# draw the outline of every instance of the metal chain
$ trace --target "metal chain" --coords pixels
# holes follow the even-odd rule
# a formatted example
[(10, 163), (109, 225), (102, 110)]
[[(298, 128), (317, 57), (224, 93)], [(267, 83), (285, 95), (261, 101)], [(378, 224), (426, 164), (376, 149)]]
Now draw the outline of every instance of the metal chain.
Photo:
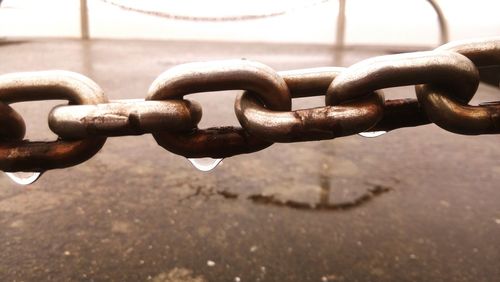
[[(11, 172), (18, 171), (41, 171), (72, 166), (85, 161), (97, 153), (104, 144), (107, 137), (151, 133), (159, 145), (172, 152), (190, 158), (205, 157), (220, 158), (262, 150), (276, 142), (296, 142), (329, 139), (370, 131), (385, 131), (434, 123), (446, 130), (461, 134), (500, 134), (500, 102), (492, 102), (475, 106), (467, 105), (477, 90), (480, 78), (478, 68), (500, 66), (500, 37), (449, 43), (432, 51), (383, 56), (368, 59), (346, 68), (330, 67), (278, 72), (263, 64), (246, 60), (216, 61), (178, 65), (161, 74), (152, 84), (145, 100), (126, 100), (108, 101), (100, 87), (88, 78), (72, 72), (52, 71), (6, 74), (0, 76), (0, 170)], [(246, 90), (236, 98), (234, 109), (241, 127), (219, 127), (200, 129), (196, 126), (202, 117), (202, 106), (196, 102), (184, 99), (189, 94), (224, 90)], [(22, 117), (10, 107), (10, 103), (47, 99), (67, 99), (71, 104), (54, 107), (49, 115), (49, 128), (60, 137), (54, 142), (34, 142), (23, 140), (25, 125)], [(417, 99), (385, 100), (381, 89), (415, 84)], [(292, 111), (292, 98), (325, 95), (326, 106)], [(494, 81), (500, 81), (500, 72), (496, 72)]]
[(292, 7), (288, 9), (284, 10), (266, 13), (258, 14), (237, 15), (233, 16), (222, 16), (218, 17), (214, 16), (193, 16), (176, 14), (165, 12), (149, 10), (142, 9), (133, 7), (118, 3), (113, 0), (100, 0), (103, 2), (114, 6), (126, 11), (129, 11), (162, 18), (173, 20), (191, 21), (212, 22), (221, 22), (242, 21), (262, 19), (280, 16), (284, 15), (291, 12), (298, 11), (331, 1), (329, 0), (319, 0), (313, 1), (297, 7)]

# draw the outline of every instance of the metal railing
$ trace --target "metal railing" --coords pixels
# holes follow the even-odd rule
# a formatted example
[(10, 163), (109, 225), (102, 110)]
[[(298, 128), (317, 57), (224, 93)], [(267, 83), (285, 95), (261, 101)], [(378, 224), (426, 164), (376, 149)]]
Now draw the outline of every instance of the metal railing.
[[(343, 49), (345, 46), (346, 13), (346, 0), (338, 0), (339, 4), (337, 20), (336, 39), (336, 47), (339, 49)], [(440, 33), (440, 44), (444, 44), (449, 41), (449, 37), (448, 26), (446, 18), (439, 4), (434, 0), (426, 0), (432, 7), (438, 17), (438, 21)], [(87, 0), (80, 0), (80, 29), (81, 39), (86, 40), (90, 39), (89, 24), (88, 9), (88, 5)]]

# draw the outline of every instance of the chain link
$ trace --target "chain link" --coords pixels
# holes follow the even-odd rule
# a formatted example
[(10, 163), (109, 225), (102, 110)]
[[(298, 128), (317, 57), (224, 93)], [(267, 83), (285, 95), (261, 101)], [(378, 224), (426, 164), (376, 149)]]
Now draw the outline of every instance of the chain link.
[(100, 0), (103, 2), (114, 6), (126, 11), (134, 12), (156, 17), (172, 20), (192, 21), (199, 22), (226, 22), (243, 21), (263, 19), (275, 17), (285, 15), (285, 14), (297, 11), (301, 11), (308, 8), (322, 4), (331, 1), (329, 0), (324, 0), (308, 1), (302, 5), (296, 7), (292, 7), (287, 9), (265, 13), (257, 14), (252, 14), (229, 16), (194, 16), (177, 14), (159, 11), (150, 10), (142, 9), (118, 3), (112, 0)]
[[(263, 64), (246, 60), (218, 61), (186, 64), (173, 67), (162, 74), (153, 82), (145, 100), (118, 100), (109, 102), (97, 84), (82, 75), (64, 71), (54, 71), (6, 74), (0, 76), (0, 171), (41, 171), (72, 166), (85, 161), (98, 152), (109, 136), (152, 134), (159, 145), (172, 152), (187, 157), (205, 157), (220, 158), (262, 150), (276, 142), (293, 142), (329, 139), (369, 131), (385, 131), (434, 123), (446, 130), (461, 134), (500, 134), (500, 102), (491, 102), (475, 106), (467, 105), (477, 90), (480, 77), (478, 69), (485, 67), (498, 70), (500, 63), (500, 37), (446, 44), (432, 51), (383, 56), (368, 59), (346, 68), (329, 67), (277, 72)], [(184, 99), (186, 95), (209, 91), (244, 90), (236, 99), (234, 109), (241, 127), (219, 127), (200, 129), (196, 126), (202, 118), (202, 106), (196, 102)], [(34, 142), (23, 140), (26, 127), (21, 116), (10, 107), (10, 103), (47, 99), (67, 99), (71, 104), (56, 107), (49, 113), (49, 128), (60, 137), (54, 142)], [(415, 85), (417, 99), (385, 100), (382, 92), (384, 88)], [(292, 98), (325, 95), (325, 106), (291, 111)], [(500, 73), (496, 73), (489, 81), (500, 81)]]
[[(430, 120), (442, 128), (449, 131), (460, 134), (474, 135), (483, 134), (495, 134), (500, 133), (500, 105), (496, 104), (487, 104), (480, 106), (471, 106), (467, 104), (470, 99), (464, 100), (453, 89), (445, 88), (437, 88), (432, 85), (417, 85), (416, 90), (418, 99), (428, 116)], [(465, 56), (473, 62), (477, 67), (490, 66), (500, 66), (500, 40), (494, 41), (482, 39), (464, 42), (457, 42), (446, 44), (438, 48), (438, 50), (446, 50), (456, 52)]]
[[(40, 72), (34, 72), (7, 74), (0, 76), (0, 102), (9, 103), (44, 100), (65, 99), (74, 104), (93, 104), (104, 103), (108, 101), (100, 87), (90, 79), (82, 75), (66, 71), (44, 71)], [(87, 160), (97, 153), (105, 143), (105, 138), (96, 136), (78, 140), (58, 140), (51, 142), (34, 142), (27, 140), (12, 140), (15, 135), (5, 137), (6, 141), (0, 142), (0, 170), (7, 171), (44, 171), (50, 169), (63, 168), (75, 165)], [(24, 130), (20, 126), (18, 131), (22, 130), (24, 136)]]
[[(368, 129), (374, 126), (383, 116), (383, 110), (384, 98), (381, 92), (374, 92), (365, 97), (336, 106), (330, 106), (292, 111), (273, 111), (267, 108), (250, 92), (245, 92), (236, 99), (235, 107), (236, 115), (241, 125), (251, 134), (273, 142), (295, 142), (327, 139), (354, 134)], [(320, 68), (318, 69), (310, 69), (280, 73), (294, 97), (303, 97), (323, 95), (337, 75), (343, 72), (343, 68)]]
[(185, 100), (169, 101), (146, 101), (138, 99), (130, 99), (128, 100), (119, 100), (104, 104), (73, 106), (59, 106), (54, 108), (49, 115), (49, 126), (52, 131), (62, 138), (73, 139), (78, 139), (93, 136), (117, 136), (138, 135), (163, 131), (168, 131), (189, 130), (196, 127), (201, 118), (202, 112), (200, 104), (194, 101)]
[[(290, 110), (292, 105), (289, 91), (285, 81), (272, 69), (264, 64), (243, 60), (229, 60), (227, 61), (219, 61), (185, 64), (174, 67), (160, 75), (152, 84), (149, 90), (148, 100), (181, 99), (185, 95), (201, 92), (229, 90), (249, 90), (259, 98), (271, 109), (282, 111)], [(191, 132), (182, 133), (175, 133), (164, 131), (152, 134), (160, 146), (172, 152), (191, 158), (209, 157), (216, 158), (228, 157), (238, 154), (249, 153), (264, 149), (272, 144), (250, 134), (241, 128), (227, 127), (221, 127), (202, 130), (195, 128)]]

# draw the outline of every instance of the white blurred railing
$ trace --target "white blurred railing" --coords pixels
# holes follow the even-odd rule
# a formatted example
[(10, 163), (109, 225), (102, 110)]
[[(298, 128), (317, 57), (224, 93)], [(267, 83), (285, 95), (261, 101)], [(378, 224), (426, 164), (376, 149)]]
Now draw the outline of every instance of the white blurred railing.
[[(340, 49), (344, 48), (345, 42), (345, 37), (346, 15), (345, 11), (346, 9), (346, 0), (338, 0), (337, 28), (336, 33), (336, 47)], [(444, 14), (441, 8), (438, 3), (434, 0), (426, 0), (429, 2), (436, 13), (438, 19), (440, 34), (440, 43), (443, 44), (449, 41), (448, 29), (448, 25)], [(87, 0), (80, 0), (80, 19), (81, 35), (81, 39), (86, 40), (90, 38), (89, 32), (88, 13), (88, 5)]]
[[(160, 5), (157, 11), (190, 18), (199, 16), (206, 18), (224, 16), (228, 14), (238, 15), (239, 11), (257, 11), (271, 14), (280, 9), (290, 11), (277, 16), (253, 20), (236, 21), (229, 24), (222, 22), (200, 22), (156, 17), (142, 13), (128, 12), (108, 3), (113, 2), (123, 6), (130, 5), (138, 9), (148, 9), (155, 10), (155, 1), (127, 0), (43, 0), (4, 0), (0, 9), (0, 37), (61, 37), (147, 39), (269, 42), (280, 43), (314, 43), (340, 46), (349, 45), (389, 45), (426, 46), (438, 45), (444, 41), (475, 37), (497, 35), (500, 29), (500, 17), (496, 14), (500, 7), (500, 1), (485, 0), (467, 1), (445, 0), (405, 0), (351, 0), (311, 1), (301, 0), (269, 2), (262, 0), (236, 2), (228, 0), (213, 0), (216, 4), (227, 3), (224, 11), (218, 5), (216, 9), (210, 10), (210, 1), (191, 0), (187, 1), (159, 1)], [(443, 10), (452, 29), (448, 32)], [(322, 4), (311, 7), (311, 2), (321, 2)], [(202, 6), (193, 9), (193, 2)], [(438, 29), (436, 22), (441, 23)], [(310, 5), (304, 8), (300, 5)]]
[(87, 0), (80, 0), (80, 34), (81, 39), (86, 40), (90, 38), (89, 28), (88, 5)]

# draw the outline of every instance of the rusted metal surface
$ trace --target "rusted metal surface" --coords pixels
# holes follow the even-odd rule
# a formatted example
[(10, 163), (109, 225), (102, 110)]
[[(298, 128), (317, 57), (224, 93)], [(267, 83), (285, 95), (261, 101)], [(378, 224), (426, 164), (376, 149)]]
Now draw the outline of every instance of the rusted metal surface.
[[(32, 72), (0, 75), (0, 100), (4, 103), (11, 103), (52, 99), (65, 99), (76, 104), (94, 104), (107, 102), (107, 99), (97, 84), (82, 75), (65, 71), (48, 71), (44, 72)], [(88, 159), (98, 152), (105, 142), (105, 138), (99, 137), (92, 137), (87, 139), (74, 141), (65, 141), (59, 140), (51, 142), (12, 141), (6, 142), (0, 142), (0, 169), (4, 171), (32, 171), (39, 172), (49, 169), (62, 168), (78, 164)]]
[(24, 121), (21, 116), (17, 112), (7, 105), (0, 102), (0, 140), (22, 140), (24, 136), (26, 128)]
[[(181, 64), (169, 69), (156, 78), (150, 87), (146, 100), (125, 100), (109, 103), (99, 86), (85, 76), (68, 72), (17, 73), (0, 76), (0, 100), (4, 103), (52, 99), (67, 99), (72, 104), (87, 104), (54, 107), (49, 117), (49, 126), (65, 143), (58, 141), (49, 143), (45, 158), (42, 143), (37, 143), (30, 153), (30, 142), (18, 141), (21, 152), (14, 152), (15, 139), (3, 144), (3, 170), (44, 170), (77, 164), (96, 153), (104, 143), (104, 136), (140, 135), (151, 132), (159, 145), (172, 152), (190, 158), (221, 158), (258, 151), (268, 147), (274, 142), (296, 142), (329, 139), (373, 131), (389, 131), (399, 128), (423, 125), (432, 122), (453, 132), (472, 135), (500, 133), (500, 106), (495, 102), (478, 106), (467, 105), (476, 92), (480, 80), (478, 67), (498, 67), (500, 60), (500, 38), (492, 38), (450, 43), (431, 51), (372, 57), (344, 69), (338, 67), (301, 69), (293, 71), (278, 72), (264, 64), (245, 59)], [(234, 110), (241, 127), (217, 125), (201, 131), (197, 126), (202, 117), (202, 105), (182, 99), (187, 95), (203, 92), (222, 91), (226, 90), (246, 90), (236, 99)], [(380, 90), (400, 86), (416, 86), (418, 99), (386, 100)], [(325, 95), (326, 106), (305, 108), (292, 111), (292, 98), (311, 97)], [(89, 139), (89, 148), (78, 144), (77, 155), (69, 153), (71, 148), (62, 146), (73, 140), (83, 141)], [(17, 137), (23, 129), (19, 122), (13, 124), (17, 129)], [(56, 157), (64, 152), (68, 157)], [(33, 160), (30, 166), (30, 154)]]
[[(437, 88), (430, 85), (416, 86), (417, 96), (421, 104), (431, 121), (443, 128), (452, 132), (469, 135), (488, 134), (496, 134), (500, 133), (500, 105), (496, 104), (473, 106), (467, 104), (468, 100), (464, 101), (456, 92), (441, 88)], [(448, 50), (459, 53), (464, 55), (474, 62), (478, 67), (496, 67), (500, 66), (500, 36), (499, 38), (486, 40), (485, 39), (452, 43), (440, 47), (439, 50)]]
[(73, 106), (59, 106), (53, 109), (49, 116), (49, 125), (52, 131), (64, 138), (84, 138), (97, 135), (102, 136), (115, 136), (138, 135), (162, 131), (173, 131), (190, 130), (196, 126), (202, 117), (201, 105), (193, 101), (186, 100), (180, 101), (167, 101), (120, 100), (105, 104)]
[[(221, 61), (185, 64), (171, 69), (163, 73), (154, 81), (149, 90), (148, 100), (181, 99), (185, 95), (201, 92), (229, 90), (239, 89), (253, 91), (270, 109), (281, 110), (291, 110), (291, 99), (289, 90), (284, 80), (272, 69), (264, 64), (243, 60)], [(173, 152), (182, 152), (185, 157), (224, 157), (258, 151), (271, 144), (252, 136), (238, 128), (223, 127), (206, 130), (194, 129), (194, 134), (191, 132), (174, 134), (166, 132), (161, 132), (153, 134), (159, 145)]]
[(381, 121), (369, 130), (372, 131), (390, 131), (396, 129), (407, 127), (412, 127), (424, 125), (429, 124), (430, 122), (427, 116), (416, 99), (410, 98), (405, 98), (407, 99), (386, 100), (384, 106), (384, 115)]
[(86, 140), (68, 141), (61, 140), (50, 142), (22, 141), (9, 141), (0, 143), (0, 169), (6, 172), (14, 172), (18, 171), (29, 172), (42, 172), (50, 169), (65, 168), (79, 164), (93, 157), (102, 147), (105, 141), (105, 138), (94, 137)]
[[(298, 110), (290, 112), (274, 111), (265, 108), (251, 92), (246, 92), (236, 99), (235, 110), (239, 121), (248, 132), (266, 140), (274, 142), (293, 142), (330, 139), (337, 137), (355, 134), (373, 127), (383, 117), (384, 98), (381, 92), (372, 94), (367, 97), (338, 106), (321, 107), (310, 109)], [(286, 73), (281, 73), (293, 96), (300, 97), (324, 95), (329, 85), (342, 70), (338, 68), (305, 69), (301, 77), (300, 71), (290, 72), (289, 79)]]
[(250, 153), (262, 150), (272, 145), (272, 143), (258, 138), (256, 138), (240, 127), (225, 126), (227, 127), (219, 127), (200, 129), (196, 128), (189, 132), (170, 132), (166, 131), (157, 133), (154, 136), (158, 144), (170, 152), (190, 158), (202, 158), (206, 157), (215, 158), (225, 158), (237, 155)]

